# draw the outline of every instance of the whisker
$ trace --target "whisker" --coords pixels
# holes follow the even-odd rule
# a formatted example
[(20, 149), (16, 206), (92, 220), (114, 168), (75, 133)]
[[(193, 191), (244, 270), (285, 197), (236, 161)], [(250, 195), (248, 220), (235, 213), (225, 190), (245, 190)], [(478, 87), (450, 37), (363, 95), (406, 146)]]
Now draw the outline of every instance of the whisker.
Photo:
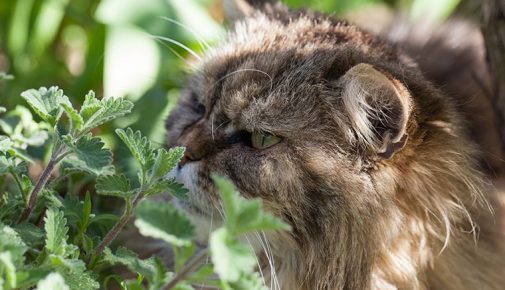
[(272, 91), (273, 87), (273, 78), (267, 73), (261, 70), (252, 68), (242, 68), (244, 69), (239, 69), (231, 72), (222, 77), (216, 81), (215, 85), (227, 78), (237, 73), (244, 72), (249, 72), (247, 71), (256, 72), (266, 75), (269, 78), (270, 82), (270, 91)]
[(155, 35), (151, 35), (150, 33), (150, 37), (168, 42), (176, 45), (180, 47), (185, 50), (200, 61), (203, 59), (198, 55), (198, 54), (188, 47), (181, 43), (168, 37), (161, 36)]
[(156, 41), (168, 49), (178, 58), (185, 63), (185, 64), (193, 69), (195, 69), (197, 68), (195, 64), (194, 63), (190, 63), (187, 59), (182, 56), (174, 49), (165, 43), (161, 40), (159, 39), (155, 39)]
[(161, 16), (162, 19), (170, 22), (177, 25), (182, 28), (185, 29), (192, 34), (197, 40), (197, 41), (203, 50), (212, 48), (210, 46), (204, 39), (201, 35), (192, 29), (188, 26), (176, 20), (165, 16)]
[(259, 261), (258, 257), (255, 252), (253, 247), (252, 244), (246, 234), (245, 237), (245, 238), (248, 243), (254, 254), (260, 275), (263, 281), (264, 286), (266, 283), (266, 282), (261, 265)]

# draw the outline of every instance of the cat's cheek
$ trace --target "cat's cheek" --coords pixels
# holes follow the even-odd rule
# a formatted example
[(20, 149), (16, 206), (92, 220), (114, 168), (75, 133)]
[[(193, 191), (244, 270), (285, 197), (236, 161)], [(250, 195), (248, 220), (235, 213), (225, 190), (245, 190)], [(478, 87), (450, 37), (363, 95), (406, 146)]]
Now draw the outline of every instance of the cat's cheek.
[(212, 205), (211, 201), (207, 200), (208, 196), (200, 186), (199, 175), (199, 171), (201, 166), (200, 162), (193, 162), (185, 164), (184, 166), (175, 168), (165, 177), (169, 179), (175, 178), (176, 181), (183, 184), (188, 191), (188, 200), (183, 200), (175, 199), (174, 203), (176, 207), (188, 213), (195, 230), (196, 240), (201, 244), (206, 244), (209, 238), (210, 233), (222, 225), (222, 220)]

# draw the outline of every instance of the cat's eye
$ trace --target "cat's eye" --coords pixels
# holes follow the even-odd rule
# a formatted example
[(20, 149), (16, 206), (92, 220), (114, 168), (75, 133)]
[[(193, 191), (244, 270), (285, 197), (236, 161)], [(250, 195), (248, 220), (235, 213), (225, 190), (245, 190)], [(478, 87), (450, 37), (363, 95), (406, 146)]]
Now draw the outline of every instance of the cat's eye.
[(260, 149), (264, 149), (272, 146), (278, 143), (282, 140), (281, 138), (272, 134), (264, 132), (253, 132), (251, 136), (251, 143), (254, 148)]

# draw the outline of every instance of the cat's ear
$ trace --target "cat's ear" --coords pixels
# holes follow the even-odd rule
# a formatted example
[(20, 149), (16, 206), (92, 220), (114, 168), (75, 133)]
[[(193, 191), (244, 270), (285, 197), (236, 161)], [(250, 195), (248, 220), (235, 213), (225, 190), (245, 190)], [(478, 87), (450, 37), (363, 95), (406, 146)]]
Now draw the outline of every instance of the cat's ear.
[(339, 81), (342, 88), (342, 99), (344, 107), (355, 131), (359, 139), (380, 156), (386, 159), (390, 158), (405, 146), (408, 137), (406, 132), (407, 126), (412, 110), (412, 98), (407, 88), (399, 81), (395, 79), (390, 75), (375, 68), (369, 64), (361, 63), (351, 68), (341, 77)]
[(275, 1), (269, 0), (223, 0), (223, 6), (225, 14), (228, 19), (233, 21), (241, 19), (245, 17), (251, 16), (254, 12), (256, 10), (260, 9), (265, 6), (266, 3), (272, 3)]

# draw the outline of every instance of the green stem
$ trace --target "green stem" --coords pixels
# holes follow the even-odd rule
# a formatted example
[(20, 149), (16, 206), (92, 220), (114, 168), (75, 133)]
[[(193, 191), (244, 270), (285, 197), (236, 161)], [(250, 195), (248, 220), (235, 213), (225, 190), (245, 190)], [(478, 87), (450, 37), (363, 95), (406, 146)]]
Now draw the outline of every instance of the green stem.
[(193, 256), (193, 258), (186, 264), (184, 268), (175, 275), (167, 285), (162, 288), (164, 290), (168, 290), (174, 288), (179, 282), (183, 280), (189, 275), (195, 271), (205, 260), (208, 254), (208, 250), (209, 249), (205, 248)]
[(14, 171), (13, 169), (9, 169), (9, 172), (13, 177), (19, 190), (23, 196), (23, 197), (25, 200), (26, 203), (26, 198), (27, 198), (24, 190), (18, 176), (17, 175)]
[(140, 192), (134, 199), (132, 204), (127, 203), (125, 210), (119, 221), (118, 221), (106, 235), (99, 245), (95, 248), (92, 255), (88, 262), (88, 265), (91, 265), (96, 259), (104, 250), (117, 236), (130, 219), (132, 215), (133, 211), (137, 205), (143, 198), (145, 196), (143, 192)]
[(31, 193), (30, 194), (27, 207), (25, 208), (17, 222), (18, 224), (28, 219), (36, 204), (37, 199), (40, 192), (44, 187), (49, 179), (55, 167), (59, 161), (61, 161), (62, 156), (64, 157), (69, 152), (62, 152), (64, 149), (64, 147), (60, 147), (55, 150), (55, 152), (49, 161), (46, 167), (43, 171), (36, 183)]

